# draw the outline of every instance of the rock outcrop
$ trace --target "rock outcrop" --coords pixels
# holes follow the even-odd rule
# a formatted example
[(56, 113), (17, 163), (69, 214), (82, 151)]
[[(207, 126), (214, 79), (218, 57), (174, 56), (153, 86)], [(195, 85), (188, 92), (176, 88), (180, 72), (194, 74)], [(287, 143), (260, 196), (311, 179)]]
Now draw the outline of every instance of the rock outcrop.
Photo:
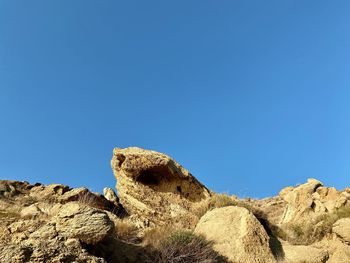
[(246, 209), (241, 207), (230, 206), (228, 207), (218, 208), (206, 213), (200, 220), (195, 229), (195, 233), (202, 234), (209, 240), (214, 242), (213, 248), (233, 262), (258, 263), (275, 263), (276, 261), (269, 247), (269, 237), (263, 227), (253, 214)]
[[(202, 184), (189, 172), (173, 159), (166, 155), (158, 152), (132, 147), (123, 149), (115, 148), (113, 152), (113, 157), (111, 163), (114, 174), (117, 180), (116, 188), (121, 202), (129, 214), (136, 216), (141, 226), (145, 227), (179, 222), (188, 224), (190, 226), (197, 222), (191, 219), (193, 207), (210, 197), (210, 191)], [(185, 222), (181, 218), (186, 216), (190, 219)]]
[(72, 189), (66, 186), (54, 184), (46, 186), (39, 184), (32, 185), (26, 182), (8, 181), (0, 181), (0, 262), (10, 263), (35, 262), (107, 262), (103, 257), (94, 255), (90, 251), (97, 247), (101, 246), (105, 239), (112, 238), (116, 227), (108, 215), (116, 217), (120, 209), (119, 204), (113, 204), (101, 195), (92, 193), (85, 188)]
[(350, 218), (342, 218), (335, 222), (332, 229), (334, 234), (335, 233), (338, 236), (344, 241), (348, 243), (350, 243)]
[(279, 195), (287, 204), (283, 215), (280, 224), (295, 223), (302, 224), (305, 222), (310, 222), (318, 217), (343, 207), (349, 203), (350, 197), (350, 189), (342, 191), (338, 191), (334, 188), (324, 187), (320, 181), (313, 179), (309, 179), (307, 183), (294, 187), (287, 187), (282, 190)]
[[(340, 191), (325, 186), (315, 179), (309, 179), (307, 183), (283, 189), (278, 196), (258, 200), (250, 198), (242, 199), (235, 197), (211, 192), (190, 173), (173, 159), (161, 153), (133, 147), (124, 149), (115, 148), (111, 164), (117, 183), (118, 197), (112, 188), (103, 188), (103, 194), (93, 193), (86, 188), (72, 188), (59, 184), (43, 185), (39, 183), (33, 185), (26, 182), (0, 180), (0, 262), (113, 262), (128, 263), (132, 262), (163, 263), (165, 258), (176, 256), (175, 262), (185, 262), (180, 260), (185, 252), (193, 263), (205, 262), (214, 263), (231, 261), (237, 263), (350, 263), (350, 188)], [(213, 257), (209, 259), (202, 259), (208, 250)], [(159, 245), (152, 246), (152, 242)], [(169, 244), (177, 247), (173, 249)]]
[(110, 234), (114, 229), (114, 225), (106, 213), (100, 210), (81, 204), (77, 202), (71, 202), (63, 205), (55, 218), (56, 227), (56, 231), (67, 238), (77, 238), (82, 242), (86, 244), (96, 244), (100, 242)]
[(312, 263), (326, 263), (329, 257), (328, 251), (324, 249), (312, 247), (312, 246), (295, 245), (291, 245), (285, 242), (283, 243), (284, 261), (284, 262), (291, 263), (305, 263), (303, 262)]

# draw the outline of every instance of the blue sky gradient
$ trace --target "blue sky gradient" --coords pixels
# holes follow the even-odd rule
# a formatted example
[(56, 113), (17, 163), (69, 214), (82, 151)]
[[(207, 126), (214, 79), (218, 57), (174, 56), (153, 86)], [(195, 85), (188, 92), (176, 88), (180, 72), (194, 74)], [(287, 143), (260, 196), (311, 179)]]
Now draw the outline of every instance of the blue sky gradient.
[(166, 153), (173, 157), (211, 189), (241, 196), (262, 197), (274, 195), (283, 187), (303, 182), (313, 176), (326, 184), (340, 189), (350, 185), (350, 1), (108, 1), (83, 0), (37, 1), (0, 0), (0, 179), (26, 180), (30, 182), (61, 183), (75, 187), (84, 186), (99, 192), (106, 186), (114, 187), (115, 181), (110, 166), (113, 147), (137, 146)]

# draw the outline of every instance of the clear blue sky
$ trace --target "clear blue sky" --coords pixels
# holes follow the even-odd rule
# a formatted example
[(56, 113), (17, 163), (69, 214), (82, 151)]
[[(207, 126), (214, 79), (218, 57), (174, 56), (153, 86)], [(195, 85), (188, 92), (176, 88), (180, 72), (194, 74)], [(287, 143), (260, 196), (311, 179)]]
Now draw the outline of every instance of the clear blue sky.
[(276, 194), (282, 187), (304, 182), (308, 177), (315, 177), (328, 185), (343, 188), (350, 184), (350, 1), (205, 1), (95, 1), (85, 0), (35, 1), (0, 0), (0, 179), (26, 180), (30, 182), (61, 183), (73, 186), (86, 186), (95, 191), (101, 191), (104, 186), (114, 186), (115, 182), (110, 166), (113, 147), (137, 146), (167, 153), (188, 169), (212, 190), (243, 196), (262, 197)]

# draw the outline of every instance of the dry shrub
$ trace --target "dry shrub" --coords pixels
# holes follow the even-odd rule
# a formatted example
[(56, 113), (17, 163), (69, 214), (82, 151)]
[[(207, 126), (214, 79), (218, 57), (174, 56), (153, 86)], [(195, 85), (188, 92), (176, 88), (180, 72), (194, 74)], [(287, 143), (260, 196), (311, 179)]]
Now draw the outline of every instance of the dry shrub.
[(209, 203), (209, 209), (219, 208), (221, 207), (232, 206), (237, 205), (237, 202), (234, 197), (232, 197), (227, 194), (223, 193), (224, 194), (215, 194), (210, 198)]
[(127, 243), (132, 243), (134, 244), (139, 242), (139, 239), (137, 235), (137, 228), (134, 224), (127, 220), (119, 220), (114, 222), (116, 227), (116, 236), (118, 239)]
[(196, 263), (210, 263), (219, 262), (220, 258), (217, 252), (212, 249), (212, 243), (206, 240), (201, 236), (195, 235), (192, 231), (184, 230), (177, 230), (172, 232), (163, 238), (158, 242), (158, 246), (153, 254), (153, 258), (152, 262), (159, 263), (185, 263), (189, 262)]
[(222, 194), (213, 193), (209, 200), (204, 202), (198, 206), (194, 209), (194, 214), (199, 218), (200, 218), (207, 212), (215, 208), (218, 208), (223, 207), (236, 205), (234, 198), (224, 193)]
[(84, 204), (88, 206), (96, 208), (100, 208), (97, 204), (97, 197), (92, 193), (87, 191), (79, 195), (77, 199), (77, 202)]
[(160, 226), (162, 227), (158, 227), (146, 230), (143, 237), (143, 244), (146, 246), (159, 247), (160, 244), (158, 244), (173, 232), (176, 230), (171, 226)]
[(240, 200), (235, 196), (229, 196), (228, 194), (224, 193), (220, 194), (214, 193), (209, 199), (208, 201), (195, 208), (194, 213), (200, 218), (207, 212), (213, 209), (218, 208), (230, 206), (234, 206), (243, 207), (247, 209), (253, 213), (253, 214), (257, 214), (261, 212), (246, 202)]

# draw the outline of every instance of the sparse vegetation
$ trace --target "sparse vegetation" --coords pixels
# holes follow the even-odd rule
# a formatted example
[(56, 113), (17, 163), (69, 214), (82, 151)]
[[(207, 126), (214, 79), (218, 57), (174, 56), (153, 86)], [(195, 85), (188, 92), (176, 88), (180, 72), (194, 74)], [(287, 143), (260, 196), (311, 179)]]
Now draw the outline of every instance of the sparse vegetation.
[(224, 194), (214, 194), (210, 199), (208, 205), (210, 210), (216, 208), (224, 207), (228, 206), (232, 206), (237, 205), (237, 201), (233, 198), (235, 197), (229, 196), (228, 194), (222, 193)]
[(116, 230), (116, 236), (118, 239), (128, 243), (138, 243), (139, 239), (137, 236), (137, 227), (129, 221), (125, 220), (119, 220), (115, 222)]
[(170, 233), (161, 239), (153, 254), (153, 262), (160, 263), (183, 263), (187, 262), (200, 263), (210, 263), (219, 262), (219, 255), (212, 248), (212, 243), (206, 240), (201, 236), (195, 235), (192, 231), (184, 230), (177, 230)]
[(91, 207), (99, 208), (101, 208), (97, 206), (97, 202), (96, 201), (97, 199), (95, 195), (87, 191), (79, 195), (77, 201)]
[(224, 193), (212, 193), (212, 195), (209, 200), (209, 201), (200, 206), (195, 209), (194, 213), (200, 218), (208, 211), (212, 210), (212, 209), (230, 206), (234, 206), (243, 207), (247, 209), (256, 215), (260, 213), (260, 210), (259, 210), (248, 203), (242, 200), (240, 200), (235, 196), (229, 196), (228, 194)]
[(160, 242), (170, 235), (170, 233), (174, 232), (175, 230), (173, 227), (169, 226), (161, 226), (163, 227), (158, 227), (146, 230), (143, 237), (143, 243), (145, 246), (149, 246), (158, 247)]
[[(350, 205), (347, 205), (331, 213), (328, 213), (319, 217), (314, 221), (307, 224), (292, 224), (285, 226), (285, 231), (280, 231), (282, 232), (276, 234), (280, 237), (286, 240), (291, 243), (297, 245), (308, 245), (320, 240), (328, 234), (332, 232), (332, 227), (335, 222), (340, 219), (350, 217)], [(288, 234), (285, 232), (289, 232)]]
[(5, 210), (0, 210), (0, 220), (13, 219), (20, 218), (20, 213), (15, 211)]

